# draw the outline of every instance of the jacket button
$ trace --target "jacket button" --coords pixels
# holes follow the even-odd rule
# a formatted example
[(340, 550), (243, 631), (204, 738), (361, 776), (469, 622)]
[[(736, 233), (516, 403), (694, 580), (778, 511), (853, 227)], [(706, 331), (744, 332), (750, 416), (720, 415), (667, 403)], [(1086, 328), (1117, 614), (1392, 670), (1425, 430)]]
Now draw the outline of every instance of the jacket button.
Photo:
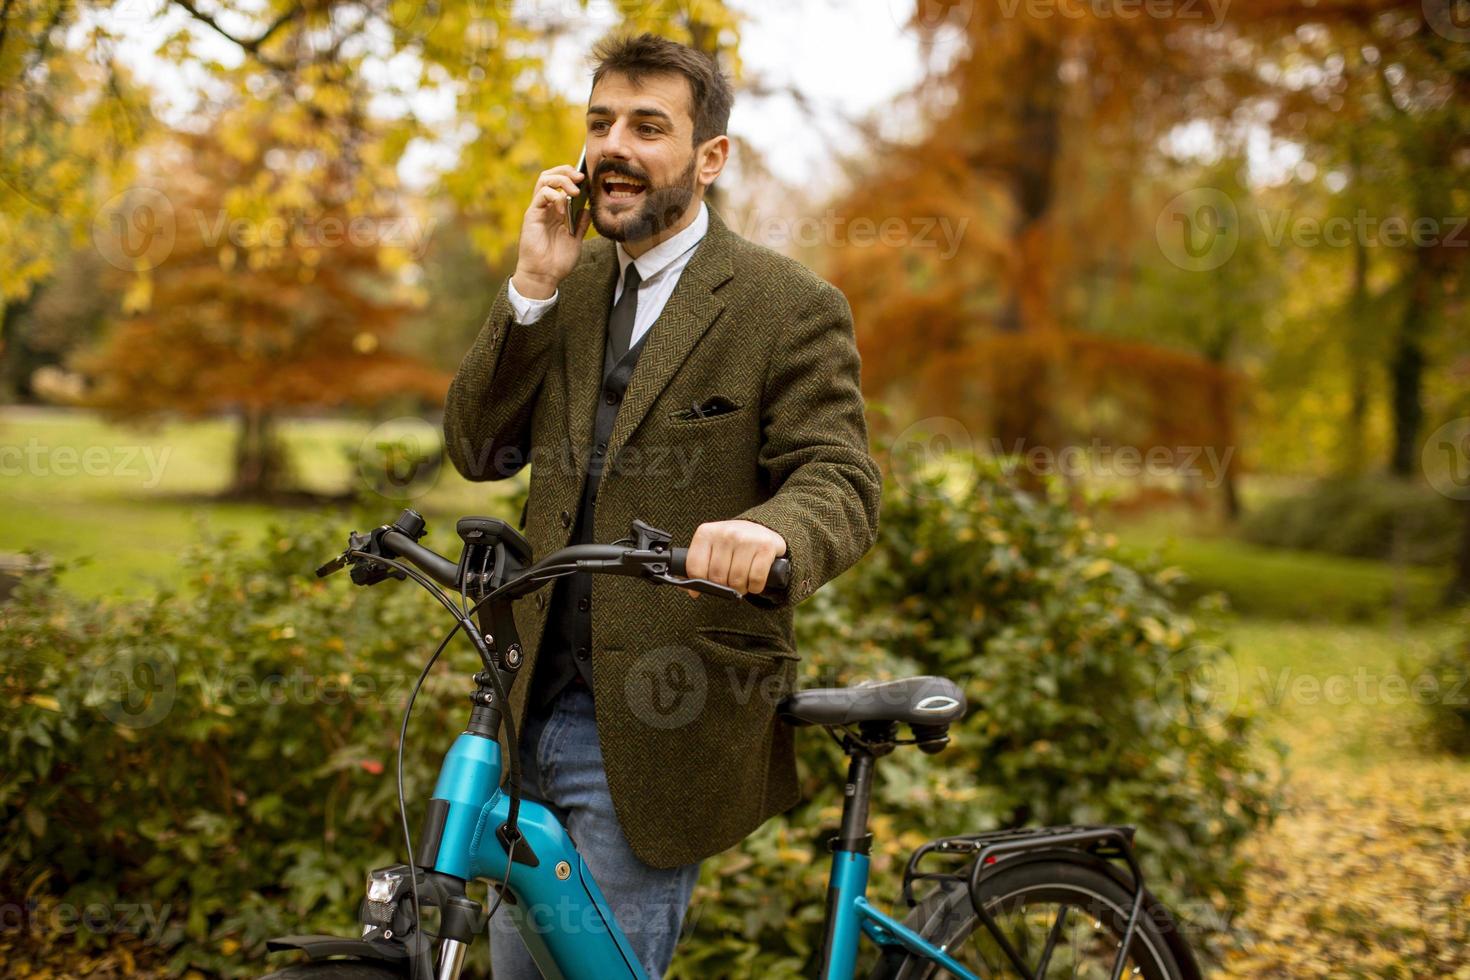
[(585, 612), (590, 609), (590, 599), (586, 597), (583, 597), (578, 600), (578, 610)]
[(616, 390), (607, 392), (605, 400), (607, 405), (612, 406), (618, 404), (620, 398)]
[(570, 513), (566, 510), (561, 511), (559, 516), (561, 523), (564, 528), (570, 528), (572, 521)]
[(607, 447), (605, 442), (599, 442), (596, 447), (593, 454), (595, 458), (599, 458), (603, 456)]
[(582, 647), (578, 647), (575, 653), (576, 660), (585, 661), (590, 657), (590, 650), (584, 646)]

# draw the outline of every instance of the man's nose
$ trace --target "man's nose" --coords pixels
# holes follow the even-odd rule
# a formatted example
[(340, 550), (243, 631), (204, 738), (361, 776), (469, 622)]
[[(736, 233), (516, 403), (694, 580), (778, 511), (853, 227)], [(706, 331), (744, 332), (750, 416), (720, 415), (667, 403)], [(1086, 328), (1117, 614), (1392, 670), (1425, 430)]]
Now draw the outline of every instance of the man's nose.
[(624, 160), (628, 159), (627, 147), (628, 143), (628, 129), (622, 120), (618, 120), (613, 123), (603, 141), (602, 150), (603, 156)]

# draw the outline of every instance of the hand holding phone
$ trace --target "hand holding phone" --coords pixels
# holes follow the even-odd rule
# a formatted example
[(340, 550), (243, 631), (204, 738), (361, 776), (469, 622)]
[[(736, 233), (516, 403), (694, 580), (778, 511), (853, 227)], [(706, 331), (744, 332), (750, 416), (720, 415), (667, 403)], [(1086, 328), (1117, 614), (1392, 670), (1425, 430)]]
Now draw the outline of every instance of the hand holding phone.
[(584, 215), (586, 195), (590, 193), (590, 179), (586, 176), (585, 147), (579, 169), (564, 164), (544, 171), (539, 177), (529, 206), (524, 216), (519, 243), (517, 265), (513, 280), (516, 290), (528, 299), (548, 299), (555, 294), (558, 284), (574, 267), (579, 257), (583, 238), (590, 223), (590, 215)]

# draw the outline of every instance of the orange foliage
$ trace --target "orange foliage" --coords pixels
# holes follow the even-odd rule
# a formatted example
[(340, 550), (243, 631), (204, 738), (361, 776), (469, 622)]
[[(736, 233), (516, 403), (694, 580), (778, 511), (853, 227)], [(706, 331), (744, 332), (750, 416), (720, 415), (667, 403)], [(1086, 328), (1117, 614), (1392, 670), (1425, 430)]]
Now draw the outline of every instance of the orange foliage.
[(1097, 438), (1116, 445), (1226, 448), (1234, 443), (1240, 384), (1221, 363), (1224, 351), (1186, 352), (1077, 332), (1068, 302), (1075, 282), (1100, 265), (1126, 269), (1128, 250), (1153, 233), (1129, 220), (1159, 140), (1175, 125), (1196, 118), (1225, 118), (1263, 83), (1232, 61), (1231, 40), (1260, 30), (1290, 31), (1298, 21), (1363, 17), (1403, 3), (1392, 0), (1333, 0), (1312, 7), (1269, 1), (1248, 9), (1228, 7), (1229, 23), (1215, 23), (1207, 5), (1164, 4), (1165, 16), (1111, 17), (1109, 5), (941, 2), (921, 5), (915, 23), (962, 35), (964, 50), (919, 93), (928, 124), (917, 142), (875, 145), (871, 167), (837, 206), (851, 220), (939, 222), (956, 234), (958, 246), (949, 254), (908, 244), (832, 249), (827, 272), (852, 303), (868, 389), (881, 397), (905, 399), (921, 411), (949, 415), (1008, 440), (1055, 446)]
[(448, 376), (410, 356), (392, 351), (386, 342), (412, 307), (402, 297), (396, 273), (384, 264), (383, 220), (394, 216), (351, 216), (330, 201), (315, 201), (294, 214), (244, 217), (231, 211), (228, 203), (237, 189), (277, 178), (261, 162), (264, 150), (243, 162), (220, 149), (216, 134), (180, 137), (188, 165), (166, 192), (172, 207), (173, 248), (151, 273), (151, 297), (144, 311), (116, 322), (101, 348), (80, 359), (79, 366), (94, 379), (89, 402), (113, 417), (131, 419), (172, 411), (195, 416), (228, 410), (248, 415), (291, 409), (375, 404), (393, 396), (411, 395), (436, 404), (447, 390)]

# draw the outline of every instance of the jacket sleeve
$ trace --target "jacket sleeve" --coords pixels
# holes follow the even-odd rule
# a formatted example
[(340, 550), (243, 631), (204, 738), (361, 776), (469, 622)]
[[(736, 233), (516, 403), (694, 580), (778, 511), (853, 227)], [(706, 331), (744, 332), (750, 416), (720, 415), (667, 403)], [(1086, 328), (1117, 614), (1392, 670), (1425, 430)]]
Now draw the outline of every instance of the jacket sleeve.
[(487, 319), (458, 370), (447, 394), (444, 415), (445, 450), (458, 471), (470, 481), (500, 480), (512, 476), (530, 461), (532, 415), (551, 360), (558, 348), (557, 305), (532, 324), (517, 323), (508, 297), (509, 280), (500, 287)]
[(826, 283), (787, 324), (768, 369), (762, 408), (762, 445), (758, 460), (776, 490), (771, 498), (737, 516), (773, 529), (786, 540), (792, 572), (787, 602), (798, 603), (860, 559), (876, 539), (881, 496), (882, 473), (869, 451), (860, 378), (860, 363), (849, 306), (840, 291)]

